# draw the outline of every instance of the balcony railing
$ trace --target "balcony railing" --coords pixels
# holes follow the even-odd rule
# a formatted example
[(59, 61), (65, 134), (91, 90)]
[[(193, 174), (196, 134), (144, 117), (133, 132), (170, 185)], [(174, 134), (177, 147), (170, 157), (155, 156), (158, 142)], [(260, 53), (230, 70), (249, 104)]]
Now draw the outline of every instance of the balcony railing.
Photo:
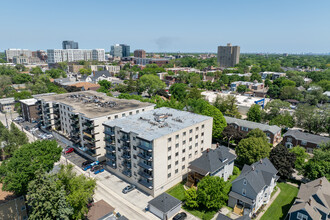
[(131, 163), (126, 162), (122, 162), (122, 165), (125, 167), (131, 168)]
[(110, 145), (106, 145), (105, 149), (110, 152), (115, 153), (116, 152), (116, 148), (114, 146)]
[(153, 167), (150, 165), (148, 165), (142, 162), (139, 162), (138, 165), (143, 168), (148, 170), (151, 171), (153, 170)]
[(130, 152), (131, 150), (131, 148), (126, 146), (125, 146), (121, 148), (123, 151)]
[(143, 177), (149, 180), (152, 180), (153, 179), (152, 175), (149, 174), (143, 171), (139, 171), (138, 174)]
[(140, 182), (138, 183), (144, 186), (149, 189), (153, 189), (153, 184), (154, 183), (150, 182), (145, 181), (147, 180), (141, 179), (137, 182)]
[(129, 177), (133, 176), (131, 174), (131, 171), (127, 170), (124, 170), (122, 173), (127, 176)]
[(152, 155), (142, 154), (144, 153), (139, 153), (138, 156), (139, 157), (143, 159), (148, 161), (152, 161)]
[(150, 148), (146, 146), (142, 145), (138, 145), (137, 147), (146, 151), (151, 152), (152, 152), (152, 148)]
[(111, 136), (115, 136), (115, 132), (107, 130), (105, 130), (104, 133)]
[(106, 153), (106, 157), (112, 160), (116, 160), (116, 155), (114, 155)]
[(115, 169), (117, 168), (116, 163), (112, 161), (107, 161), (106, 164), (112, 168)]
[(121, 157), (126, 160), (131, 160), (131, 156), (130, 155), (122, 154)]
[(130, 141), (130, 139), (126, 137), (122, 137), (121, 140), (126, 143), (129, 143)]

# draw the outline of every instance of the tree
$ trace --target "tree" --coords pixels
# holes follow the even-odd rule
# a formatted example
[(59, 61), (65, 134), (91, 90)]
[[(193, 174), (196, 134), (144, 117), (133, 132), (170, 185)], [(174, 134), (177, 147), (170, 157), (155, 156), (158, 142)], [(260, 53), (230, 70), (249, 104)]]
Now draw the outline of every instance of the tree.
[(298, 101), (301, 97), (301, 94), (299, 90), (296, 87), (292, 86), (285, 86), (281, 88), (280, 93), (280, 99), (284, 100), (289, 99), (298, 99)]
[(32, 81), (32, 77), (30, 75), (23, 73), (19, 74), (17, 74), (12, 77), (12, 80), (14, 84), (20, 84), (28, 82), (31, 82)]
[(294, 172), (294, 167), (296, 158), (295, 154), (290, 152), (286, 147), (280, 144), (278, 145), (270, 151), (270, 160), (274, 166), (278, 171), (279, 176), (280, 176), (284, 179), (288, 179), (292, 177), (292, 175)]
[(257, 122), (261, 122), (261, 106), (256, 104), (253, 104), (248, 111), (247, 116), (247, 120), (250, 121)]
[(155, 95), (161, 96), (166, 98), (169, 99), (169, 96), (166, 90), (165, 89), (161, 89), (157, 91), (156, 91)]
[(190, 208), (197, 208), (199, 205), (197, 199), (197, 192), (195, 188), (190, 188), (184, 192), (186, 200), (185, 201), (185, 205)]
[(28, 184), (27, 203), (31, 208), (29, 214), (29, 219), (50, 219), (48, 220), (56, 219), (69, 220), (71, 215), (73, 214), (73, 210), (67, 202), (65, 198), (65, 192), (63, 188), (58, 188), (54, 179), (54, 178), (46, 174), (41, 170), (37, 170), (35, 174), (35, 179)]
[(267, 142), (267, 137), (266, 135), (261, 129), (257, 128), (252, 130), (247, 134), (247, 138), (253, 137), (257, 138), (261, 138), (265, 141)]
[(172, 97), (181, 102), (185, 101), (188, 93), (187, 92), (187, 85), (182, 83), (176, 83), (171, 86), (169, 91), (172, 96)]
[(67, 77), (67, 76), (64, 70), (60, 69), (49, 69), (51, 70), (46, 70), (46, 72), (44, 72), (50, 76), (50, 77), (54, 79), (63, 77), (63, 78)]
[(19, 101), (17, 100), (32, 98), (32, 96), (30, 92), (28, 91), (22, 91), (20, 92), (16, 92), (14, 95), (15, 100)]
[(242, 164), (246, 164), (250, 165), (255, 162), (259, 161), (259, 160), (269, 156), (270, 150), (270, 146), (264, 138), (258, 137), (248, 137), (250, 138), (243, 139), (241, 140), (237, 146), (236, 145), (235, 151), (237, 155), (237, 160)]
[(53, 167), (54, 163), (60, 159), (62, 148), (58, 146), (57, 141), (36, 141), (29, 144), (25, 144), (15, 151), (12, 157), (4, 161), (3, 162), (0, 167), (0, 175), (3, 177), (1, 181), (3, 184), (3, 190), (13, 192), (17, 195), (21, 195), (26, 194), (29, 182), (35, 179), (35, 171), (39, 169), (43, 169), (48, 173)]
[(283, 128), (288, 127), (292, 128), (295, 124), (294, 118), (292, 117), (288, 111), (285, 111), (285, 113), (277, 116), (274, 118), (270, 120), (269, 125), (276, 125)]
[(295, 163), (295, 169), (300, 173), (302, 173), (304, 168), (305, 163), (306, 164), (305, 160), (309, 158), (309, 156), (306, 152), (305, 148), (304, 148), (300, 146), (296, 146), (291, 149), (290, 148), (290, 152), (295, 154), (296, 158)]
[(223, 206), (225, 205), (228, 198), (227, 194), (229, 193), (225, 191), (225, 181), (221, 178), (217, 176), (206, 176), (198, 183), (197, 188), (197, 198), (198, 202), (200, 205), (212, 210), (218, 210)]
[(270, 120), (275, 117), (279, 115), (282, 109), (289, 109), (290, 107), (290, 103), (285, 101), (283, 101), (279, 99), (275, 99), (270, 102), (267, 103), (265, 107), (265, 109), (267, 112), (267, 120)]
[(73, 165), (69, 165), (67, 166), (61, 165), (61, 168), (58, 174), (56, 174), (57, 184), (58, 186), (63, 187), (66, 193), (66, 200), (73, 209), (73, 214), (70, 219), (83, 219), (88, 212), (87, 204), (93, 197), (94, 192), (96, 185), (96, 179), (88, 178), (83, 175), (77, 176), (73, 169)]
[(25, 133), (21, 131), (16, 127), (14, 123), (11, 123), (10, 128), (11, 129), (7, 129), (2, 132), (2, 139), (4, 142), (4, 148), (3, 148), (5, 156), (10, 157), (13, 155), (13, 154), (20, 146), (28, 143), (28, 139)]
[(231, 95), (226, 96), (222, 96), (218, 95), (213, 105), (220, 110), (223, 114), (228, 116), (237, 118), (241, 118), (241, 116), (239, 112), (238, 113), (238, 108), (236, 104), (237, 100), (235, 96), (229, 96)]
[(91, 69), (87, 69), (83, 68), (79, 70), (79, 73), (82, 75), (90, 75), (92, 73)]
[(35, 75), (39, 75), (43, 73), (41, 68), (39, 67), (33, 67), (30, 72), (30, 73)]
[(157, 91), (160, 89), (164, 89), (166, 86), (166, 84), (162, 81), (160, 80), (158, 76), (150, 74), (146, 74), (148, 75), (143, 75), (139, 80), (139, 87), (140, 87), (142, 91), (146, 91), (149, 95), (150, 96), (152, 96)]
[(194, 87), (195, 88), (190, 88), (187, 96), (187, 99), (201, 99), (202, 97), (201, 92), (198, 88)]
[(239, 93), (243, 93), (247, 91), (248, 90), (246, 86), (244, 85), (239, 85), (237, 88), (237, 92)]
[(66, 62), (58, 62), (60, 63), (56, 63), (58, 64), (60, 69), (64, 71), (66, 71), (68, 67), (68, 63)]
[(260, 75), (257, 73), (252, 73), (251, 77), (250, 78), (251, 83), (252, 82), (256, 80), (256, 81), (261, 82), (262, 82), (261, 75)]
[(6, 96), (10, 93), (11, 93), (10, 91), (12, 87), (11, 88), (12, 81), (11, 77), (6, 75), (1, 75), (0, 78), (0, 97), (4, 96), (2, 95), (6, 95)]
[(232, 140), (236, 141), (235, 142), (235, 143), (239, 143), (242, 139), (246, 138), (246, 133), (245, 133), (241, 131), (236, 131), (238, 130), (233, 127), (235, 126), (229, 125), (226, 127), (225, 127), (222, 133), (222, 135), (227, 141)]

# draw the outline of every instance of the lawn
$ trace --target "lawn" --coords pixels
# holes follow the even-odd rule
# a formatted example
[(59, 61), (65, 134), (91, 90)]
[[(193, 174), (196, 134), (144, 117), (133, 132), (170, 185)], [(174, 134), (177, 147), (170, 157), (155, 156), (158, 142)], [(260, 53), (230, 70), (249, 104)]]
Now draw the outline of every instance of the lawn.
[(182, 182), (178, 184), (168, 190), (167, 193), (180, 200), (183, 201), (185, 200), (185, 196), (184, 191), (185, 193), (184, 184), (186, 183)]
[(284, 220), (290, 208), (291, 207), (298, 192), (298, 188), (288, 184), (284, 183), (278, 183), (277, 186), (279, 187), (281, 191), (280, 193), (275, 200), (267, 210), (261, 218), (261, 220), (266, 220), (270, 219), (279, 220)]

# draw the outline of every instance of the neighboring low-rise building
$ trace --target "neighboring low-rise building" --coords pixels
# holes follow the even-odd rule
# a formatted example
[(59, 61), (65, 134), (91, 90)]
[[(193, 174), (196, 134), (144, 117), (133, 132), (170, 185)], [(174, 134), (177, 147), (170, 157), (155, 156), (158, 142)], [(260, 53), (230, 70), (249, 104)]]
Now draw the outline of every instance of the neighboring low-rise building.
[(222, 177), (226, 182), (231, 175), (232, 175), (234, 166), (234, 161), (237, 156), (230, 152), (228, 147), (221, 146), (215, 149), (208, 149), (203, 152), (202, 156), (189, 163), (191, 164), (189, 166), (190, 171), (188, 174), (187, 181), (186, 185), (190, 187), (192, 186), (196, 186), (199, 181), (206, 176), (217, 176)]
[(262, 79), (265, 79), (269, 76), (270, 79), (273, 80), (274, 80), (280, 77), (285, 77), (286, 75), (286, 73), (274, 72), (269, 72), (265, 71), (267, 72), (260, 72), (259, 74), (261, 75)]
[(247, 89), (255, 91), (264, 89), (264, 85), (263, 83), (253, 82), (237, 81), (231, 83), (231, 91), (236, 91), (238, 87), (238, 86), (243, 85), (241, 86), (246, 86)]
[(287, 147), (290, 148), (294, 147), (298, 145), (303, 147), (306, 148), (306, 152), (312, 153), (315, 148), (319, 148), (321, 144), (329, 143), (330, 139), (329, 137), (320, 136), (296, 130), (289, 129), (283, 136), (282, 144)]
[(12, 98), (6, 98), (0, 99), (0, 111), (3, 112), (10, 112), (14, 111), (15, 105), (15, 99), (11, 97)]
[(20, 196), (20, 197), (12, 199), (11, 199), (8, 201), (1, 201), (0, 206), (0, 219), (9, 220), (27, 220), (28, 218), (27, 210), (26, 208), (24, 196)]
[(202, 152), (211, 147), (213, 119), (210, 117), (164, 107), (116, 120), (103, 123), (105, 130), (107, 169), (111, 172), (119, 176), (128, 182), (135, 185), (147, 193), (156, 196), (164, 192), (176, 184), (182, 181), (188, 172), (189, 162), (201, 156)]
[(92, 204), (88, 211), (87, 218), (89, 220), (115, 220), (116, 218), (114, 214), (115, 208), (111, 206), (106, 202), (102, 199)]
[(281, 128), (275, 125), (271, 125), (254, 122), (249, 121), (226, 116), (224, 116), (228, 125), (231, 125), (236, 129), (245, 133), (247, 133), (252, 130), (257, 128), (263, 131), (266, 135), (268, 139), (269, 143), (273, 144), (274, 146), (281, 142)]
[(152, 200), (148, 202), (149, 211), (158, 217), (163, 220), (171, 219), (171, 217), (172, 217), (181, 210), (181, 206), (182, 202), (174, 197), (166, 193), (162, 193), (162, 194), (158, 196)]
[(317, 220), (315, 219), (324, 220), (328, 220), (330, 215), (330, 184), (328, 180), (324, 177), (320, 178), (305, 184), (301, 184), (298, 194), (294, 203), (290, 209), (288, 213), (288, 219), (291, 220)]
[(242, 215), (249, 215), (250, 217), (255, 213), (256, 213), (261, 206), (268, 203), (277, 181), (279, 177), (276, 175), (278, 171), (276, 169), (267, 157), (251, 165), (244, 165), (244, 166), (239, 177), (236, 178), (232, 183), (232, 188), (229, 194), (228, 206), (233, 208), (235, 213)]
[(154, 109), (154, 104), (140, 102), (136, 100), (132, 100), (118, 99), (110, 97), (105, 94), (89, 90), (64, 94), (59, 94), (48, 96), (39, 97), (37, 104), (37, 108), (40, 119), (40, 128), (47, 131), (53, 131), (66, 138), (75, 149), (87, 157), (94, 160), (104, 160), (105, 150), (103, 122), (127, 116)]
[(21, 106), (22, 116), (24, 120), (30, 122), (37, 121), (39, 118), (37, 111), (36, 104), (38, 100), (34, 98), (29, 98), (31, 99), (27, 99), (21, 100), (19, 101)]

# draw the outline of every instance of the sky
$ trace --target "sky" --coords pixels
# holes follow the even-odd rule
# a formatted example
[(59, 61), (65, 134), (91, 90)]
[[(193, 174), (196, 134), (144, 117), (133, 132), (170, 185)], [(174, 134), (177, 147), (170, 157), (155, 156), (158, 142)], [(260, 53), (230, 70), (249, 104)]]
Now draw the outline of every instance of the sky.
[(130, 45), (132, 51), (136, 49), (143, 49), (149, 52), (217, 52), (217, 46), (229, 43), (240, 46), (243, 53), (330, 53), (330, 0), (188, 0), (116, 0), (39, 0), (0, 0), (0, 51), (10, 48), (18, 48), (35, 50), (40, 49), (60, 49), (64, 40), (73, 40), (78, 42), (81, 49), (103, 48), (108, 52), (113, 44), (122, 43)]

